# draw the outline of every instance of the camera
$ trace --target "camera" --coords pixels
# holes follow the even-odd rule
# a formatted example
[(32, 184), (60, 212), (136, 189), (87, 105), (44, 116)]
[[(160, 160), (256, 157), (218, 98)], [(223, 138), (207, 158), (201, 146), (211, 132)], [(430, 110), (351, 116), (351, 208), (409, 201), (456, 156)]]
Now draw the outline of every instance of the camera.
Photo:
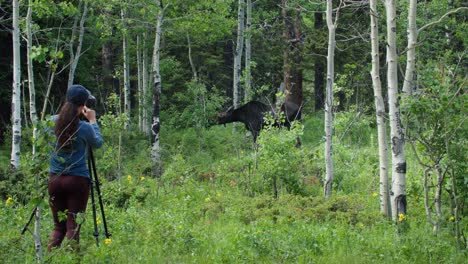
[(95, 108), (97, 104), (97, 100), (96, 99), (93, 95), (89, 95), (89, 97), (86, 102), (85, 105), (87, 107), (93, 109)]

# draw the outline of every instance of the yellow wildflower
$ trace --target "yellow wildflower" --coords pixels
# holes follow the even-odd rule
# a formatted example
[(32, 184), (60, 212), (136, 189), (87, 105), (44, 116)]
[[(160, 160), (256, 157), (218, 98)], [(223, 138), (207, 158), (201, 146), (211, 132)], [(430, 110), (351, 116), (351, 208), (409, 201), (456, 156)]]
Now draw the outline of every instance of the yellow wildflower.
[(454, 222), (455, 219), (454, 216), (450, 216), (449, 220), (450, 222)]
[(400, 215), (399, 213), (399, 222), (401, 222), (405, 220), (406, 220), (406, 216), (405, 215), (401, 213)]
[(96, 221), (97, 224), (101, 224), (101, 222), (100, 218), (97, 218)]
[(374, 197), (377, 197), (378, 195), (379, 194), (375, 192), (371, 195)]
[(5, 206), (10, 206), (13, 202), (13, 198), (12, 197), (8, 197), (5, 203), (7, 205)]
[(206, 199), (205, 197), (205, 202), (210, 202), (211, 200), (211, 198), (207, 197)]
[(132, 176), (131, 175), (127, 175), (127, 179), (128, 181), (132, 181)]
[(144, 181), (145, 179), (144, 175), (143, 177), (142, 175), (140, 178), (140, 181)]
[(221, 193), (217, 193), (217, 197), (222, 197), (222, 194)]
[(110, 238), (106, 238), (104, 242), (107, 246), (108, 245), (112, 243), (112, 240)]
[(362, 223), (360, 223), (359, 226), (361, 229), (364, 229), (365, 225)]

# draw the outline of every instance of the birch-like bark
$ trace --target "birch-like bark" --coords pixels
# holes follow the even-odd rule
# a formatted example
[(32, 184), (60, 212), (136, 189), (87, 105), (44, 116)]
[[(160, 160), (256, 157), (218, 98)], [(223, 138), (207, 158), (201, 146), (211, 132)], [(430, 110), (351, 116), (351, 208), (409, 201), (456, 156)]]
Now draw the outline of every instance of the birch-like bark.
[(436, 235), (438, 233), (442, 218), (442, 193), (444, 178), (444, 174), (441, 169), (440, 165), (436, 165), (437, 178), (436, 187), (436, 191), (435, 195), (434, 200), (435, 209), (437, 218), (433, 227), (433, 234)]
[(418, 33), (416, 22), (417, 6), (417, 0), (410, 0), (409, 3), (408, 26), (407, 32), (408, 34), (407, 55), (407, 59), (406, 68), (403, 85), (403, 93), (408, 96), (412, 94), (415, 89), (417, 78), (415, 70), (416, 66), (416, 48)]
[(237, 37), (236, 48), (234, 54), (234, 60), (233, 83), (233, 103), (235, 110), (240, 106), (241, 98), (241, 67), (243, 48), (244, 36), (244, 4), (245, 6), (244, 0), (238, 0), (238, 22)]
[(129, 68), (130, 64), (129, 62), (127, 33), (126, 24), (126, 14), (124, 9), (122, 6), (121, 12), (121, 16), (123, 27), (122, 45), (123, 49), (123, 62), (124, 84), (124, 112), (126, 115), (126, 127), (127, 131), (130, 127), (131, 101), (130, 95), (131, 97), (130, 88), (130, 70)]
[(195, 65), (194, 65), (192, 57), (191, 41), (189, 32), (187, 32), (186, 35), (187, 35), (188, 53), (189, 62), (191, 67), (193, 76), (193, 80), (198, 80), (198, 76)]
[(251, 27), (252, 21), (252, 4), (251, 0), (246, 0), (246, 12), (245, 35), (245, 86), (244, 101), (246, 102), (250, 101), (252, 96), (251, 73), (251, 43), (252, 31)]
[(49, 100), (50, 94), (54, 80), (55, 80), (56, 68), (54, 65), (50, 65), (50, 71), (48, 84), (46, 94), (45, 96), (41, 114), (41, 116), (40, 120), (44, 120), (45, 119), (47, 106)]
[(160, 107), (161, 87), (160, 62), (160, 45), (162, 34), (162, 27), (164, 19), (164, 12), (167, 7), (161, 7), (158, 13), (155, 40), (153, 54), (153, 78), (154, 82), (153, 89), (153, 122), (151, 127), (152, 135), (152, 157), (154, 164), (154, 174), (159, 177), (161, 174), (162, 165), (160, 151), (160, 118)]
[(388, 163), (388, 153), (386, 129), (385, 114), (386, 112), (382, 93), (380, 76), (379, 46), (378, 19), (379, 16), (377, 6), (377, 0), (370, 0), (371, 35), (372, 59), (372, 67), (371, 74), (372, 78), (375, 102), (378, 136), (380, 179), (380, 211), (389, 218), (391, 215), (391, 211), (389, 196)]
[[(80, 21), (80, 25), (78, 41), (78, 46), (77, 44), (76, 53), (74, 50), (74, 42), (76, 26), (77, 16), (74, 23), (72, 36), (70, 42), (70, 59), (71, 61), (69, 70), (68, 87), (69, 87), (74, 84), (74, 82), (75, 72), (81, 55), (81, 51), (83, 43), (84, 31), (85, 30), (84, 25), (85, 22), (87, 17), (87, 1), (84, 1), (83, 13), (82, 14)], [(79, 6), (81, 6), (83, 2), (81, 0)]]
[(19, 15), (19, 0), (12, 0), (12, 9), (13, 13), (12, 18), (12, 27), (13, 55), (13, 73), (12, 96), (12, 116), (11, 120), (12, 124), (12, 145), (10, 165), (13, 170), (18, 169), (20, 158), (21, 129), (21, 91), (20, 87), (21, 83), (21, 76), (20, 53), (20, 38)]
[(138, 100), (138, 126), (140, 131), (143, 131), (143, 105), (142, 84), (143, 82), (142, 77), (142, 60), (141, 55), (142, 51), (141, 42), (141, 34), (137, 34), (137, 45), (136, 49), (137, 61), (137, 80)]
[[(28, 8), (26, 20), (26, 26), (27, 58), (28, 77), (29, 97), (29, 109), (30, 119), (34, 127), (38, 119), (37, 114), (35, 99), (35, 84), (34, 80), (33, 61), (31, 56), (32, 52), (32, 12), (32, 0), (28, 0)], [(33, 145), (33, 154), (34, 156), (35, 150)], [(32, 135), (35, 136), (35, 128)]]
[(333, 163), (332, 140), (332, 125), (333, 121), (332, 118), (334, 74), (334, 60), (335, 42), (336, 20), (338, 16), (338, 10), (335, 19), (335, 23), (333, 23), (332, 4), (332, 0), (327, 0), (326, 17), (327, 24), (328, 30), (328, 44), (327, 67), (327, 73), (325, 107), (325, 151), (326, 173), (324, 183), (324, 194), (326, 199), (331, 198), (332, 194), (333, 172)]
[(142, 104), (143, 116), (143, 124), (142, 131), (147, 135), (149, 135), (149, 129), (150, 125), (149, 124), (150, 120), (148, 117), (148, 100), (147, 98), (149, 93), (148, 91), (149, 83), (148, 76), (149, 72), (148, 63), (148, 51), (146, 43), (147, 43), (147, 29), (145, 29), (145, 31), (143, 35), (143, 51), (142, 72), (143, 76), (142, 77), (142, 99), (143, 106)]
[[(29, 111), (30, 117), (33, 127), (33, 133), (32, 156), (35, 159), (37, 159), (36, 154), (37, 130), (37, 123), (38, 119), (37, 114), (35, 100), (35, 87), (33, 65), (33, 61), (31, 56), (32, 52), (32, 4), (32, 0), (28, 0), (28, 9), (26, 19), (26, 31), (27, 53), (28, 84), (29, 88)], [(41, 208), (37, 208), (35, 215), (34, 233), (33, 234), (35, 245), (36, 257), (38, 262), (41, 263), (43, 255), (41, 237), (40, 233), (41, 229)], [(40, 188), (39, 183), (39, 175), (37, 172), (34, 176), (35, 178), (36, 192), (39, 192)]]
[(397, 69), (398, 59), (396, 49), (396, 7), (395, 0), (385, 0), (386, 10), (387, 34), (387, 63), (388, 67), (387, 72), (389, 111), (390, 129), (391, 135), (392, 163), (392, 190), (390, 194), (393, 220), (397, 222), (402, 221), (406, 218), (406, 162), (404, 148), (405, 145), (404, 132), (401, 121), (401, 115), (399, 106), (398, 89), (398, 80)]

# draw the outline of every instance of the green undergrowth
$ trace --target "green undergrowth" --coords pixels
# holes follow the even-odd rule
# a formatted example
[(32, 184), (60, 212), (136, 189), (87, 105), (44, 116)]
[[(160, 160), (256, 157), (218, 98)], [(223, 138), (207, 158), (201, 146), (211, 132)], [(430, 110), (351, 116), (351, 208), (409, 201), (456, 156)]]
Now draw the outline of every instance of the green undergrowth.
[[(161, 143), (164, 172), (162, 177), (152, 177), (150, 149), (141, 135), (124, 135), (120, 168), (116, 168), (116, 163), (102, 164), (117, 153), (116, 145), (106, 145), (96, 152), (98, 171), (101, 175), (103, 197), (107, 221), (112, 237), (106, 241), (100, 224), (100, 246), (96, 247), (90, 201), (82, 228), (79, 253), (73, 252), (67, 244), (44, 255), (43, 263), (396, 263), (465, 263), (466, 251), (457, 249), (452, 222), (444, 221), (438, 236), (433, 236), (425, 214), (420, 183), (420, 173), (411, 154), (408, 155), (408, 212), (405, 230), (398, 233), (394, 223), (379, 213), (378, 153), (376, 140), (372, 138), (376, 126), (367, 118), (361, 122), (359, 115), (338, 116), (334, 149), (335, 175), (332, 198), (324, 201), (322, 183), (324, 175), (322, 134), (323, 121), (320, 115), (306, 117), (303, 125), (290, 130), (263, 130), (257, 150), (242, 126), (215, 126), (205, 129), (166, 129), (161, 132)], [(34, 241), (30, 232), (20, 235), (35, 204), (43, 208), (41, 238), (44, 245), (52, 228), (51, 212), (46, 203), (33, 203), (32, 178), (23, 173), (21, 178), (15, 178), (6, 171), (1, 175), (9, 181), (2, 181), (3, 200), (0, 204), (0, 263), (35, 263)], [(302, 140), (302, 146), (296, 149), (294, 142), (298, 134)], [(113, 135), (105, 131), (105, 137)]]

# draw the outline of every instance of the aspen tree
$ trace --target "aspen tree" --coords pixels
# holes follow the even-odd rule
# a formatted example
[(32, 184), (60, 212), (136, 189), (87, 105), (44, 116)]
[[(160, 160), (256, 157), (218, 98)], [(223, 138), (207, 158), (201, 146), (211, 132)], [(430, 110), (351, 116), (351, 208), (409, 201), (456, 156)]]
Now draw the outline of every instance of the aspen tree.
[[(74, 43), (75, 39), (76, 30), (76, 26), (78, 18), (78, 14), (75, 18), (73, 26), (72, 35), (70, 41), (70, 63), (68, 83), (68, 87), (74, 84), (75, 71), (76, 71), (81, 53), (83, 43), (84, 31), (84, 24), (86, 20), (87, 16), (87, 5), (88, 5), (87, 1), (84, 1), (84, 5), (80, 21), (79, 30), (78, 43), (75, 51)], [(81, 6), (83, 3), (81, 0), (79, 4), (78, 10), (81, 10)]]
[(324, 183), (324, 194), (327, 199), (331, 198), (332, 192), (333, 175), (334, 171), (333, 170), (332, 133), (333, 119), (332, 120), (333, 106), (333, 97), (334, 75), (334, 55), (336, 43), (335, 34), (337, 26), (337, 22), (341, 5), (337, 8), (334, 20), (333, 17), (332, 0), (327, 0), (326, 15), (326, 21), (328, 29), (328, 44), (327, 67), (326, 95), (325, 102), (325, 153), (326, 173)]
[(247, 102), (251, 100), (252, 95), (251, 72), (251, 49), (252, 27), (252, 0), (246, 0), (246, 12), (245, 35), (245, 84), (244, 101)]
[(154, 164), (154, 174), (159, 177), (161, 173), (162, 163), (161, 165), (160, 144), (159, 140), (160, 138), (160, 107), (161, 87), (160, 62), (160, 48), (164, 18), (164, 11), (168, 6), (163, 7), (161, 1), (159, 6), (160, 8), (158, 12), (157, 19), (156, 33), (155, 38), (153, 54), (153, 115), (151, 128), (152, 134), (152, 157)]
[(388, 217), (391, 215), (391, 211), (389, 196), (388, 163), (388, 153), (386, 129), (385, 114), (386, 112), (382, 93), (380, 75), (379, 45), (378, 22), (378, 18), (379, 16), (377, 8), (377, 0), (370, 0), (371, 36), (372, 58), (372, 68), (371, 72), (374, 94), (375, 101), (378, 136), (379, 158), (380, 194), (380, 211)]
[(392, 156), (392, 190), (390, 194), (393, 221), (400, 222), (406, 220), (406, 162), (404, 148), (405, 144), (404, 131), (402, 125), (398, 94), (398, 80), (397, 69), (398, 59), (396, 50), (396, 7), (395, 0), (385, 0), (386, 13), (387, 35), (387, 81), (388, 89), (389, 111), (390, 132)]
[[(35, 87), (33, 62), (32, 53), (32, 4), (33, 6), (32, 0), (28, 0), (28, 7), (26, 19), (26, 31), (27, 53), (28, 84), (29, 88), (29, 113), (33, 128), (33, 135), (32, 154), (33, 158), (37, 159), (36, 154), (37, 130), (37, 124), (38, 118), (36, 109), (35, 98)], [(33, 235), (35, 243), (36, 257), (39, 263), (41, 261), (43, 256), (42, 249), (42, 245), (40, 233), (41, 229), (41, 218), (42, 208), (37, 207), (35, 214), (35, 219), (34, 230)], [(36, 191), (39, 192), (39, 175), (37, 172), (35, 176)]]
[(238, 0), (238, 20), (237, 37), (236, 46), (234, 54), (234, 59), (233, 82), (233, 104), (235, 109), (240, 106), (241, 98), (241, 65), (244, 37), (244, 6), (245, 5), (244, 0)]
[(130, 67), (128, 51), (128, 33), (126, 27), (127, 27), (126, 20), (126, 13), (124, 5), (121, 9), (122, 30), (122, 40), (123, 66), (124, 88), (124, 112), (126, 116), (126, 129), (128, 130), (130, 126), (131, 103), (130, 82)]
[(13, 74), (12, 97), (12, 145), (10, 165), (13, 170), (17, 170), (19, 166), (20, 156), (21, 130), (21, 92), (20, 88), (21, 82), (21, 75), (20, 52), (20, 38), (19, 15), (19, 0), (13, 0), (12, 5), (13, 9), (12, 22), (13, 59)]
[(142, 54), (141, 38), (141, 34), (138, 34), (137, 37), (136, 56), (137, 54), (137, 79), (138, 101), (138, 127), (140, 131), (143, 131), (143, 102), (142, 85), (143, 81), (142, 66), (142, 59), (141, 52)]

